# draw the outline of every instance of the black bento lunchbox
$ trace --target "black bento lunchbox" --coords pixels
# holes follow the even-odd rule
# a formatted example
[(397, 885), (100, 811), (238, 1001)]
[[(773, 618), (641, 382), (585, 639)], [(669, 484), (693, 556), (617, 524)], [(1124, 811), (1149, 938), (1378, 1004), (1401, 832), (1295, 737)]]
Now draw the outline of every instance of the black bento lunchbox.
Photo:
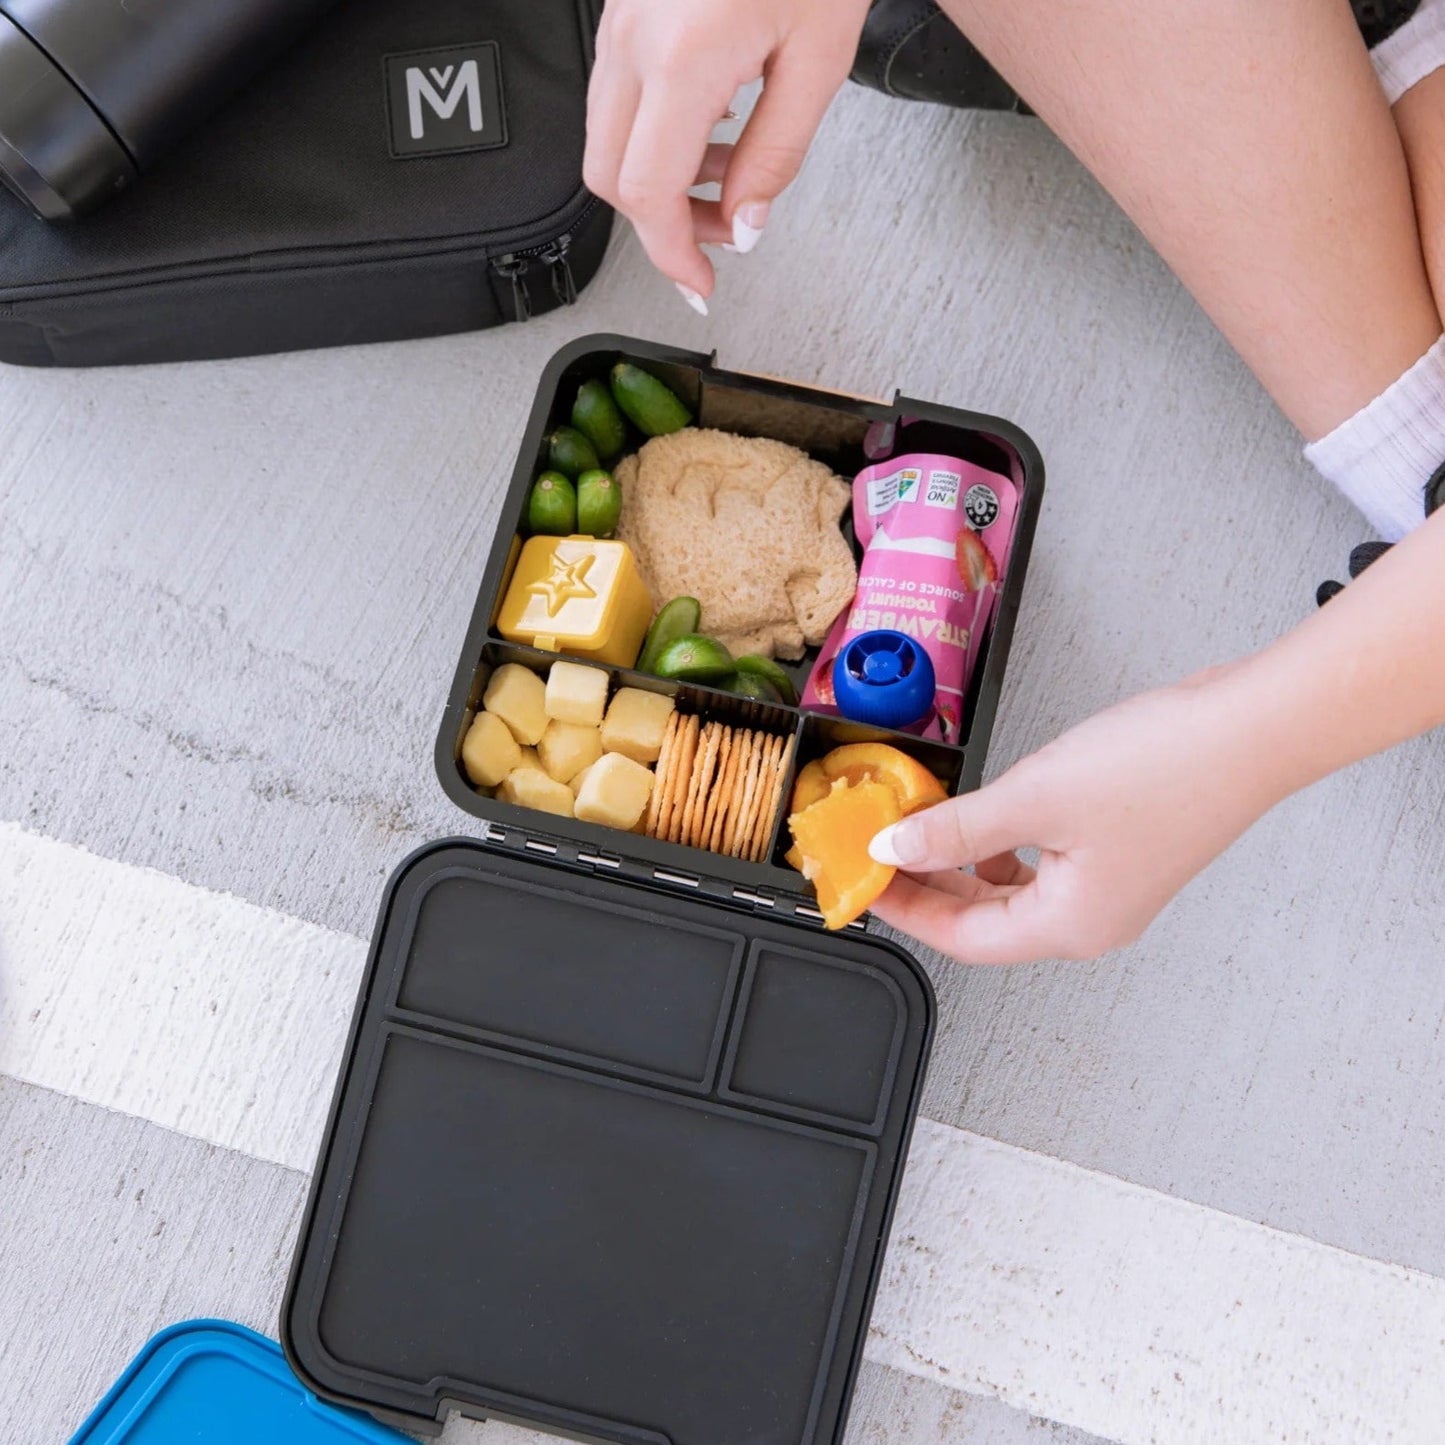
[(965, 706), (960, 746), (866, 729), (777, 704), (610, 668), (611, 683), (674, 694), (677, 711), (793, 737), (792, 772), (843, 738), (884, 740), (913, 755), (955, 793), (979, 784), (1044, 486), (1040, 456), (1021, 430), (996, 418), (910, 400), (870, 401), (720, 369), (710, 357), (608, 335), (566, 346), (543, 376), (442, 723), (435, 757), (447, 794), (482, 825), (477, 836), (430, 844), (402, 865), (387, 887), (298, 1244), (280, 1326), (290, 1364), (313, 1392), (421, 1434), (437, 1434), (449, 1413), (505, 1419), (577, 1438), (642, 1445), (835, 1445), (842, 1440), (931, 1044), (936, 1005), (926, 972), (905, 951), (861, 927), (827, 933), (802, 878), (784, 862), (786, 806), (779, 809), (765, 862), (750, 862), (513, 806), (475, 790), (460, 765), (461, 745), (493, 668), (515, 662), (543, 675), (556, 655), (507, 643), (494, 628), (547, 430), (566, 419), (579, 384), (629, 359), (668, 384), (705, 426), (792, 442), (849, 478), (864, 465), (864, 441), (906, 429), (907, 448), (959, 455), (1012, 477), (1021, 495), (1009, 566)]

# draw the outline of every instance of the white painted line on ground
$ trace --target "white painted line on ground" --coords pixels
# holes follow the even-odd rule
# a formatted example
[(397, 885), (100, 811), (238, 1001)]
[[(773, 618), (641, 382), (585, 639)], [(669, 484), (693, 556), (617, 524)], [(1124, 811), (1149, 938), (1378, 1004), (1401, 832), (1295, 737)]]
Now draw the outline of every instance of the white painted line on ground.
[(1438, 1445), (1445, 1433), (1445, 1281), (1348, 1253), (1057, 1160), (928, 1121), (919, 1122), (875, 1314), (870, 1358), (1129, 1445), (1248, 1445), (1264, 1441)]
[(0, 822), (0, 1073), (128, 1113), (267, 1161), (309, 1171), (314, 1161), (366, 954), (364, 942), (141, 867), (121, 864)]
[[(1437, 1445), (1445, 1412), (1445, 1281), (1359, 1257), (927, 1120), (920, 1124), (868, 1351), (877, 1362), (1089, 1431), (1123, 1445), (1369, 1441)], [(293, 1168), (311, 1167), (366, 950), (360, 940), (0, 824), (0, 1072)]]

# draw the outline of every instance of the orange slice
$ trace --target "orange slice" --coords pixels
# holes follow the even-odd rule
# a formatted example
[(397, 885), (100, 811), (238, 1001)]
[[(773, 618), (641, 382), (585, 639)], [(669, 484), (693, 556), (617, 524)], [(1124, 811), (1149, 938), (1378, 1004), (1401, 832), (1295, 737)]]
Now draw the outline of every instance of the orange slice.
[(946, 800), (947, 794), (942, 784), (921, 763), (894, 747), (877, 743), (858, 743), (834, 749), (821, 760), (823, 772), (830, 779), (845, 778), (851, 783), (870, 781), (883, 782), (893, 789), (903, 816)]
[(797, 777), (791, 802), (791, 812), (800, 812), (828, 794), (832, 781), (825, 772), (823, 762), (815, 759), (802, 768)]
[(897, 870), (873, 860), (868, 851), (870, 841), (882, 829), (900, 820), (901, 814), (895, 791), (885, 783), (867, 780), (855, 784), (839, 778), (828, 795), (788, 818), (804, 875), (813, 883), (826, 928), (841, 929), (864, 913), (886, 889)]

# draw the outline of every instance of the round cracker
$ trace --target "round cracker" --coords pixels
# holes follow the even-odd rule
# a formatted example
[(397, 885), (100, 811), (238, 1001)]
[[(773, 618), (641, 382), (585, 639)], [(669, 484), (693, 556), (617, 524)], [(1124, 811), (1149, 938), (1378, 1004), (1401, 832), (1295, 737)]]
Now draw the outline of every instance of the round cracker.
[(723, 783), (733, 748), (734, 730), (723, 724), (718, 724), (718, 750), (715, 771), (701, 811), (697, 847), (711, 848)]
[(669, 825), (669, 839), (686, 845), (690, 803), (696, 793), (697, 775), (707, 741), (710, 736), (710, 724), (700, 723), (699, 737), (693, 754), (692, 763), (685, 776), (678, 779), (679, 786), (674, 801), (674, 812)]
[(697, 756), (689, 786), (687, 802), (685, 806), (681, 842), (689, 846), (699, 846), (702, 817), (716, 765), (721, 728), (720, 723), (710, 722), (703, 726)]
[(735, 847), (747, 774), (752, 748), (752, 735), (747, 729), (737, 729), (735, 736), (736, 761), (729, 787), (726, 803), (725, 826), (722, 833), (720, 852), (731, 855)]
[(773, 793), (783, 741), (781, 737), (769, 736), (765, 744), (756, 796), (755, 813), (744, 855), (749, 861), (757, 862), (760, 844), (758, 836), (771, 827), (771, 818), (768, 805)]
[(735, 838), (734, 851), (737, 857), (746, 861), (751, 853), (759, 796), (762, 790), (770, 738), (761, 731), (755, 731), (754, 736), (753, 756), (745, 784), (739, 816), (738, 831)]
[(713, 792), (713, 802), (709, 812), (708, 835), (708, 847), (713, 851), (722, 851), (726, 821), (729, 815), (732, 793), (742, 752), (742, 735), (739, 729), (728, 727), (726, 731), (726, 753), (720, 756), (718, 779)]
[(768, 828), (762, 843), (764, 861), (775, 830), (786, 817), (786, 799), (788, 795), (788, 783), (798, 739), (795, 734), (787, 737), (783, 745), (777, 767), (775, 788), (770, 801)]
[(773, 786), (773, 738), (764, 735), (757, 765), (757, 788), (753, 790), (753, 799), (747, 815), (747, 833), (738, 844), (738, 857), (743, 858), (744, 863), (751, 863), (757, 850), (757, 822), (763, 815), (763, 800)]
[(661, 794), (658, 820), (654, 836), (661, 840), (667, 840), (670, 831), (679, 775), (686, 770), (683, 757), (691, 719), (686, 715), (680, 715), (673, 739), (666, 776), (659, 781), (658, 788)]
[(658, 799), (658, 816), (653, 836), (665, 841), (670, 820), (673, 792), (687, 721), (686, 715), (675, 713), (677, 725), (673, 733), (666, 772), (659, 776), (655, 788)]
[(736, 822), (727, 851), (733, 856), (742, 857), (750, 842), (752, 825), (755, 814), (757, 786), (766, 739), (761, 733), (748, 732), (749, 743), (746, 769), (735, 792)]
[(667, 841), (681, 842), (685, 802), (696, 759), (701, 724), (698, 715), (690, 715), (680, 727), (675, 752), (675, 761), (669, 785), (669, 801), (665, 806), (663, 824)]
[(667, 776), (671, 763), (671, 755), (681, 715), (674, 710), (668, 717), (658, 759), (654, 767), (654, 782), (647, 808), (645, 826), (647, 834), (655, 837), (660, 835), (658, 829)]
[(774, 753), (770, 783), (759, 811), (758, 829), (755, 837), (754, 862), (765, 861), (779, 811), (783, 790), (790, 764), (795, 741), (793, 735), (786, 738), (778, 738)]
[(674, 796), (674, 811), (668, 834), (672, 840), (685, 845), (689, 800), (695, 789), (704, 746), (702, 738), (702, 721), (698, 718), (695, 726), (689, 729), (691, 736), (691, 753), (687, 768), (679, 775)]

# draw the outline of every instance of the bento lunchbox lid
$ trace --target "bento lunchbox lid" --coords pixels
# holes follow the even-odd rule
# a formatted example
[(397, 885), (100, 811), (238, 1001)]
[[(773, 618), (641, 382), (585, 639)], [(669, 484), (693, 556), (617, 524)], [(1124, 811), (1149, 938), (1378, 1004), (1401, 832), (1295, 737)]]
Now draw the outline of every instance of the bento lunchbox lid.
[(174, 1325), (156, 1334), (142, 1349), (73, 1437), (69, 1445), (253, 1445), (260, 1441), (284, 1442), (288, 1445), (413, 1445), (409, 1438), (366, 1417), (321, 1402), (295, 1378), (276, 1343), (238, 1324), (214, 1319), (197, 1319)]

